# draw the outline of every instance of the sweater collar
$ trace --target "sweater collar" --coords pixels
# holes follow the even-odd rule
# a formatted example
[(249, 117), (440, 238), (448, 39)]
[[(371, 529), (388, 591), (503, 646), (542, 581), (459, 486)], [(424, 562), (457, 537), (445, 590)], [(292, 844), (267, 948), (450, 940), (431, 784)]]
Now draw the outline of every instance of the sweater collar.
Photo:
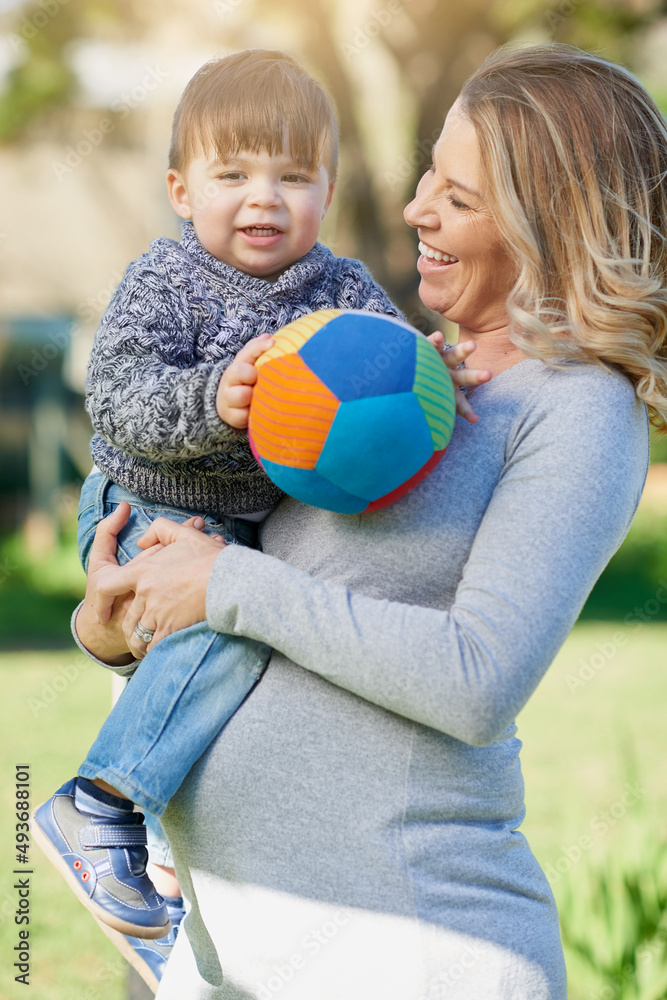
[(296, 289), (301, 289), (304, 284), (318, 279), (326, 269), (332, 257), (331, 250), (317, 242), (310, 251), (292, 265), (274, 282), (251, 276), (217, 259), (202, 246), (197, 236), (192, 222), (188, 220), (183, 223), (181, 245), (195, 262), (247, 294), (257, 298), (263, 298)]

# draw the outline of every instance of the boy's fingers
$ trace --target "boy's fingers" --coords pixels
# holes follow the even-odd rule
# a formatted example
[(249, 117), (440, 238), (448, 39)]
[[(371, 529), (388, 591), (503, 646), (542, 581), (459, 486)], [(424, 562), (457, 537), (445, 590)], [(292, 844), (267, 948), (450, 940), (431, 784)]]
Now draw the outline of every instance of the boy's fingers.
[(247, 385), (239, 385), (227, 386), (225, 403), (228, 408), (245, 408), (249, 407), (252, 397), (252, 387)]
[(457, 390), (456, 397), (456, 409), (459, 414), (470, 423), (474, 423), (478, 422), (478, 418), (469, 402), (466, 399), (464, 395)]
[(249, 409), (246, 407), (229, 407), (222, 417), (225, 423), (237, 430), (243, 430), (248, 427), (249, 419)]
[(249, 341), (236, 355), (235, 362), (245, 362), (252, 364), (266, 351), (272, 346), (274, 342), (272, 337), (268, 334), (264, 334)]
[(476, 349), (476, 345), (474, 341), (469, 341), (456, 344), (444, 353), (443, 357), (447, 365), (451, 368), (456, 367), (463, 362), (467, 360)]
[(457, 386), (472, 386), (487, 382), (492, 379), (492, 373), (488, 370), (482, 370), (474, 369), (468, 369), (452, 370), (450, 373), (452, 380)]
[(257, 369), (250, 363), (241, 359), (239, 355), (226, 371), (224, 378), (227, 387), (235, 385), (254, 385), (257, 379)]
[[(160, 543), (164, 546), (177, 541), (183, 538), (187, 538), (189, 533), (193, 530), (193, 526), (178, 523), (167, 518), (160, 517), (153, 522), (148, 530), (137, 543), (142, 549), (146, 549), (155, 544)], [(132, 565), (129, 562), (127, 566)]]
[(205, 521), (199, 516), (194, 516), (183, 522), (183, 526), (189, 527), (193, 527), (200, 531), (203, 531), (205, 527)]

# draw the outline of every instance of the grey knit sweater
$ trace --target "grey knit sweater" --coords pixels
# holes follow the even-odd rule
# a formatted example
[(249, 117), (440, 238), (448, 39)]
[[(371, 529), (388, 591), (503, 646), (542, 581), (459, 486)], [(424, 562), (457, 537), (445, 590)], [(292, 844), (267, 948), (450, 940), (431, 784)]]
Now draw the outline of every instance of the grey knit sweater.
[(274, 283), (250, 276), (214, 258), (201, 246), (191, 222), (184, 223), (181, 243), (163, 237), (152, 242), (149, 252), (130, 264), (107, 310), (95, 340), (88, 373), (86, 407), (95, 431), (90, 451), (97, 466), (114, 481), (147, 499), (202, 513), (241, 515), (268, 510), (284, 496), (255, 463), (245, 433), (221, 422), (214, 405), (221, 375), (243, 345), (259, 334), (272, 333), (301, 316), (323, 308), (359, 309), (396, 316), (401, 315), (359, 261), (336, 257), (319, 242)]

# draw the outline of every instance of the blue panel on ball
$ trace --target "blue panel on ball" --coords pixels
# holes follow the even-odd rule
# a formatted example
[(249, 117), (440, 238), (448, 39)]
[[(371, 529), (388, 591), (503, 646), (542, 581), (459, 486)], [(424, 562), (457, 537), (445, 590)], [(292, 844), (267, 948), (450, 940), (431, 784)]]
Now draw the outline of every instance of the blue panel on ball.
[(316, 471), (346, 492), (373, 501), (396, 489), (415, 474), (432, 456), (434, 449), (430, 430), (416, 396), (411, 392), (341, 403), (316, 466)]
[(390, 318), (362, 312), (350, 311), (329, 321), (300, 348), (299, 353), (306, 364), (342, 402), (370, 397), (411, 391), (414, 382), (417, 334), (403, 323)]
[(340, 513), (361, 513), (367, 506), (369, 501), (352, 495), (324, 478), (315, 471), (293, 468), (262, 459), (262, 465), (268, 475), (277, 486), (290, 496), (306, 504)]

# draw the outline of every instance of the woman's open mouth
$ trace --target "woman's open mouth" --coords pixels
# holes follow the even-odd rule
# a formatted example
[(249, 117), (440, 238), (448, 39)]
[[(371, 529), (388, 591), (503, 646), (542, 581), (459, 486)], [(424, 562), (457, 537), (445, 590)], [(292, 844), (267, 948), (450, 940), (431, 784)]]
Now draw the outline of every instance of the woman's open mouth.
[(421, 256), (431, 262), (442, 265), (446, 265), (458, 262), (459, 259), (429, 246), (420, 240), (418, 246)]

